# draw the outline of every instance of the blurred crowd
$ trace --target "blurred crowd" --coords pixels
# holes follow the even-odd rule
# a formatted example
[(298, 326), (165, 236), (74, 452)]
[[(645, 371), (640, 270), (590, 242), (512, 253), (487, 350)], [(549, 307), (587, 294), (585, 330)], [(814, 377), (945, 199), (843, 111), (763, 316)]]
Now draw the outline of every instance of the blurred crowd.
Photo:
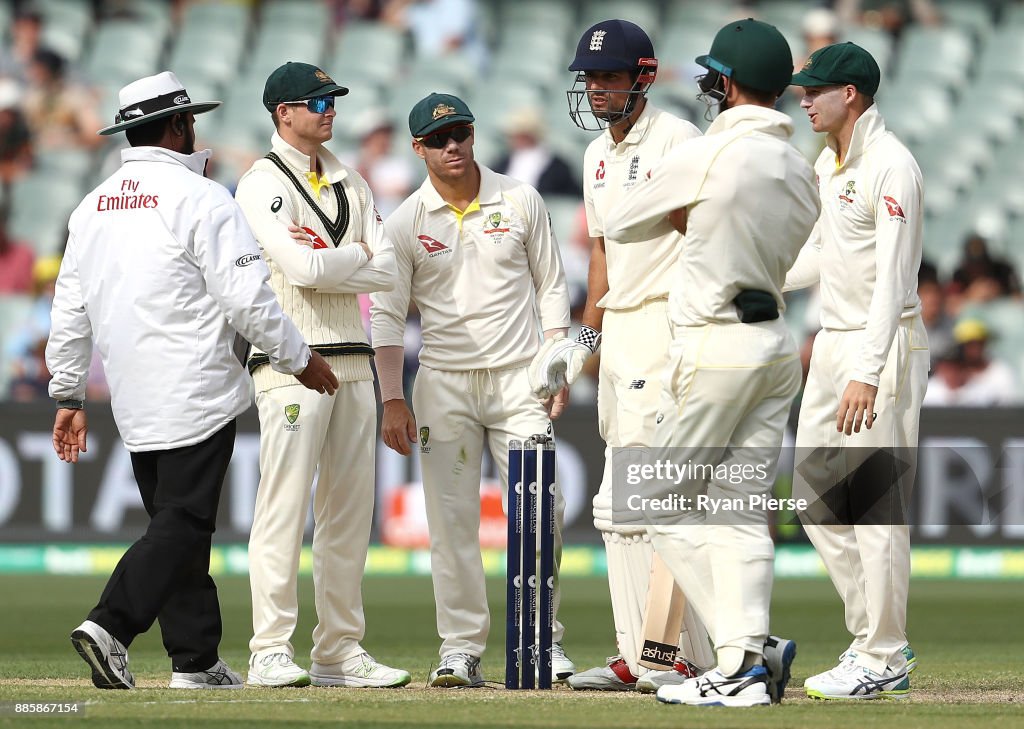
[[(59, 42), (47, 44), (47, 17), (53, 5), (41, 0), (0, 0), (0, 18), (10, 18), (0, 42), (0, 399), (29, 401), (46, 398), (47, 372), (43, 355), (49, 327), (49, 310), (61, 249), (35, 236), (35, 230), (67, 223), (47, 218), (46, 196), (65, 186), (72, 166), (81, 177), (80, 194), (117, 165), (117, 142), (95, 134), (113, 116), (116, 97), (61, 50)], [(994, 250), (982, 235), (968, 235), (956, 266), (923, 264), (918, 285), (932, 353), (932, 372), (926, 405), (1011, 405), (1021, 401), (1024, 346), (1018, 319), (1024, 310), (1017, 266)], [(495, 144), (488, 146), (482, 133), (477, 156), (493, 168), (535, 186), (547, 199), (567, 270), (576, 321), (584, 305), (590, 244), (581, 199), (580, 169), (582, 158), (561, 139), (546, 103), (518, 104), (490, 126)], [(413, 59), (450, 58), (479, 74), (495, 61), (494, 29), (486, 27), (484, 0), (328, 0), (332, 37), (351, 24), (376, 23), (401, 31)], [(395, 111), (381, 104), (357, 105), (346, 111), (343, 99), (336, 125), (335, 152), (369, 182), (381, 215), (388, 216), (423, 180), (423, 166), (409, 151), (407, 130)], [(850, 28), (875, 28), (896, 39), (910, 26), (938, 26), (943, 22), (942, 8), (929, 0), (839, 0), (808, 3), (799, 25), (800, 39), (792, 45), (797, 69), (814, 49), (842, 39)], [(817, 325), (815, 294), (793, 296), (787, 316), (796, 337), (804, 341), (805, 366)], [(129, 0), (93, 0), (90, 15), (98, 23), (131, 16), (136, 5)], [(696, 72), (684, 62), (664, 63), (656, 87), (688, 89)], [(108, 396), (99, 359), (93, 363), (88, 399), (104, 399)], [(587, 363), (591, 377), (573, 391), (575, 403), (595, 397), (597, 361)], [(415, 371), (419, 337), (413, 317), (407, 335), (407, 375)], [(172, 23), (178, 23), (191, 5), (211, 0), (168, 0)], [(353, 88), (362, 82), (350, 69), (327, 69)], [(805, 126), (795, 95), (782, 105), (801, 127)], [(770, 21), (772, 0), (748, 4), (752, 14), (762, 11)], [(229, 158), (218, 139), (209, 140), (216, 157)], [(243, 4), (258, 18), (262, 2), (249, 0)], [(25, 199), (33, 203), (38, 221), (26, 218)], [(567, 89), (573, 80), (563, 67), (557, 69)], [(815, 138), (805, 153), (815, 155), (823, 141)], [(231, 167), (244, 169), (253, 157), (242, 157)], [(42, 181), (30, 196), (27, 177)], [(629, 17), (630, 2), (623, 0), (622, 17)], [(688, 48), (683, 55), (691, 56), (706, 49)], [(587, 0), (565, 0), (581, 8)], [(562, 108), (563, 95), (550, 101)]]

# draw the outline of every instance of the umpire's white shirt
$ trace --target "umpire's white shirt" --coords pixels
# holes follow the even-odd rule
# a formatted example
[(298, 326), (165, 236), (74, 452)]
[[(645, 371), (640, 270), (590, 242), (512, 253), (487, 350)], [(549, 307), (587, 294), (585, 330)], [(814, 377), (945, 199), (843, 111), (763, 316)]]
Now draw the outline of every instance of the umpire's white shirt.
[(375, 346), (404, 346), (404, 333), (410, 297), (421, 314), (423, 346), (418, 359), (431, 369), (457, 371), (506, 368), (528, 363), (539, 347), (538, 323), (543, 330), (569, 327), (569, 304), (564, 272), (546, 208), (540, 195), (530, 186), (477, 164), (481, 177), (478, 198), (464, 211), (456, 211), (437, 192), (428, 178), (385, 222), (385, 235), (394, 244), (398, 273), (394, 290), (372, 294), (372, 339)]
[(169, 449), (195, 444), (207, 439), (250, 406), (249, 378), (232, 350), (236, 331), (270, 354), (274, 368), (292, 374), (303, 371), (311, 354), (297, 329), (282, 312), (268, 283), (269, 273), (241, 211), (226, 188), (202, 176), (210, 151), (186, 155), (155, 147), (136, 147), (122, 151), (122, 167), (90, 193), (76, 209), (69, 221), (69, 238), (57, 283), (46, 360), (53, 377), (48, 390), (53, 399), (84, 399), (92, 339), (99, 350), (110, 387), (113, 413), (126, 448), (132, 452)]
[(646, 176), (649, 170), (680, 143), (701, 135), (699, 129), (689, 122), (662, 111), (648, 102), (622, 143), (616, 144), (607, 130), (589, 145), (584, 156), (584, 197), (589, 233), (593, 237), (605, 236), (605, 252), (609, 290), (598, 303), (601, 308), (617, 310), (633, 308), (647, 300), (667, 297), (673, 285), (674, 267), (683, 237), (665, 220), (647, 230), (637, 240), (621, 241), (606, 232), (605, 215), (621, 201), (624, 195)]
[(920, 301), (917, 294), (917, 275), (922, 256), (923, 181), (921, 171), (910, 151), (887, 129), (875, 105), (871, 107), (857, 120), (844, 163), (837, 163), (834, 139), (830, 137), (815, 166), (823, 209), (818, 223), (786, 281), (786, 290), (809, 286), (821, 279), (821, 324), (824, 329), (841, 331), (866, 330), (854, 378), (877, 387), (900, 319), (910, 318), (920, 313)]
[(743, 290), (761, 290), (772, 294), (781, 312), (785, 309), (780, 286), (819, 214), (819, 202), (811, 166), (788, 141), (793, 131), (792, 119), (778, 111), (752, 105), (743, 105), (721, 112), (702, 137), (682, 143), (651, 171), (650, 179), (629, 192), (607, 218), (608, 235), (621, 240), (639, 239), (653, 225), (663, 225), (666, 214), (685, 206), (688, 210), (687, 226), (670, 302), (670, 319), (675, 326), (736, 323), (740, 320), (734, 298)]

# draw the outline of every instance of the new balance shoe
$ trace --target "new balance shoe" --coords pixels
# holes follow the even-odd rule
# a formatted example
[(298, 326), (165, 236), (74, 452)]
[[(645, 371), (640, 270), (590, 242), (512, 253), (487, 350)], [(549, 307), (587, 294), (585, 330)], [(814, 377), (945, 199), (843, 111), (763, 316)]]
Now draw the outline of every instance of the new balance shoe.
[(193, 672), (172, 672), (169, 688), (176, 689), (242, 689), (244, 685), (242, 678), (220, 659), (215, 665), (205, 671)]
[(797, 653), (797, 647), (794, 641), (770, 635), (765, 641), (763, 649), (764, 666), (768, 675), (767, 687), (772, 703), (780, 703), (784, 696), (786, 688), (791, 677), (791, 668)]
[(906, 660), (906, 672), (909, 674), (916, 670), (918, 661), (915, 653), (908, 642), (901, 650)]
[(866, 667), (858, 665), (851, 658), (830, 671), (808, 678), (804, 684), (807, 695), (812, 698), (829, 700), (902, 699), (910, 694), (910, 681), (906, 670), (897, 672), (887, 668), (880, 674)]
[(561, 643), (556, 642), (551, 645), (552, 676), (554, 682), (561, 682), (566, 680), (576, 672), (576, 667), (573, 661), (567, 656)]
[(408, 671), (392, 668), (380, 663), (365, 652), (340, 663), (324, 665), (314, 662), (309, 672), (313, 686), (344, 687), (395, 688), (404, 686), (410, 682), (411, 677)]
[(634, 690), (637, 681), (636, 677), (632, 675), (626, 662), (621, 656), (609, 657), (607, 666), (600, 666), (578, 673), (569, 677), (566, 682), (573, 690), (622, 691), (629, 691)]
[(92, 621), (86, 620), (71, 633), (71, 640), (75, 649), (92, 670), (91, 678), (95, 687), (102, 689), (131, 689), (135, 687), (135, 680), (128, 668), (127, 648), (106, 630)]
[(767, 687), (768, 678), (765, 666), (757, 665), (745, 672), (732, 677), (725, 677), (717, 667), (698, 677), (690, 679), (679, 685), (666, 685), (658, 689), (656, 696), (657, 700), (663, 703), (706, 706), (747, 707), (771, 704), (771, 700)]
[(429, 685), (433, 687), (474, 687), (483, 686), (484, 680), (480, 665), (480, 658), (467, 653), (454, 653), (443, 657), (437, 669), (431, 672), (429, 679)]
[(654, 694), (663, 686), (674, 685), (679, 685), (686, 681), (699, 675), (700, 671), (694, 664), (681, 657), (677, 657), (672, 669), (665, 671), (649, 671), (636, 681), (636, 690), (641, 693)]
[(291, 657), (284, 652), (268, 654), (253, 655), (250, 660), (247, 682), (251, 686), (274, 687), (300, 687), (309, 686), (311, 681), (309, 673), (295, 663)]

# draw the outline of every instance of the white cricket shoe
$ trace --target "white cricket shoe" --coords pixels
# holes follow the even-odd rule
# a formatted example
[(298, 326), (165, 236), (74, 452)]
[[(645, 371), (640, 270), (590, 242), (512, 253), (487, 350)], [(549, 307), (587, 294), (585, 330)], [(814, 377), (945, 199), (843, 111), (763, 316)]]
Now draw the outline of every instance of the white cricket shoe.
[(411, 676), (408, 671), (392, 668), (380, 663), (367, 653), (363, 652), (356, 656), (336, 664), (321, 664), (314, 662), (309, 672), (313, 685), (330, 687), (395, 688), (404, 686), (410, 682)]
[(222, 660), (218, 659), (217, 663), (206, 671), (192, 672), (172, 672), (169, 688), (176, 689), (242, 689), (245, 685), (240, 675), (235, 672)]
[(250, 660), (247, 682), (250, 686), (275, 687), (302, 687), (310, 685), (310, 676), (308, 672), (299, 666), (286, 653), (280, 652), (271, 654), (253, 655)]
[(443, 657), (437, 669), (431, 672), (429, 679), (429, 685), (433, 687), (474, 687), (483, 686), (484, 680), (480, 665), (480, 658), (467, 653), (453, 653)]
[(558, 642), (553, 642), (551, 650), (552, 672), (553, 681), (559, 682), (563, 682), (576, 672), (576, 667), (574, 663), (566, 654), (562, 645)]
[(787, 639), (769, 635), (764, 644), (763, 649), (764, 666), (768, 676), (767, 687), (772, 703), (780, 703), (783, 699), (786, 687), (791, 677), (791, 667), (797, 655), (797, 647), (795, 642)]
[(655, 694), (661, 686), (674, 685), (679, 685), (690, 679), (700, 675), (700, 669), (690, 662), (680, 656), (676, 658), (672, 669), (665, 671), (649, 671), (638, 679), (635, 687), (638, 692), (648, 694)]
[(656, 696), (658, 702), (701, 706), (749, 707), (763, 705), (770, 705), (771, 701), (767, 687), (767, 672), (764, 666), (757, 665), (745, 672), (732, 677), (725, 677), (717, 667), (698, 677), (690, 679), (679, 685), (666, 685), (658, 689)]
[(573, 690), (619, 691), (631, 691), (635, 688), (637, 679), (630, 671), (627, 663), (620, 655), (607, 658), (607, 665), (593, 668), (568, 677), (566, 682)]
[(855, 663), (856, 654), (848, 651), (846, 655), (847, 659), (834, 669), (807, 679), (804, 685), (807, 695), (811, 698), (832, 700), (891, 699), (905, 699), (910, 693), (910, 680), (906, 670), (897, 672), (887, 668), (881, 673)]
[(92, 669), (92, 681), (95, 687), (103, 689), (131, 689), (135, 687), (135, 679), (127, 667), (129, 662), (126, 647), (106, 630), (94, 622), (87, 619), (71, 633), (71, 640), (75, 649)]

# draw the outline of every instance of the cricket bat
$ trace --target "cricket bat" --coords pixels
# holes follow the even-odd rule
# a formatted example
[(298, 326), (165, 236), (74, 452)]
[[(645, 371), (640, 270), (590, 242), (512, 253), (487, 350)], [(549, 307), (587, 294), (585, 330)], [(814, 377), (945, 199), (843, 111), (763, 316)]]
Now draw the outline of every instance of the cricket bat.
[(639, 665), (654, 670), (668, 670), (673, 666), (678, 650), (678, 643), (686, 605), (685, 597), (675, 581), (668, 567), (656, 553), (653, 557), (648, 590), (641, 630), (641, 647)]

